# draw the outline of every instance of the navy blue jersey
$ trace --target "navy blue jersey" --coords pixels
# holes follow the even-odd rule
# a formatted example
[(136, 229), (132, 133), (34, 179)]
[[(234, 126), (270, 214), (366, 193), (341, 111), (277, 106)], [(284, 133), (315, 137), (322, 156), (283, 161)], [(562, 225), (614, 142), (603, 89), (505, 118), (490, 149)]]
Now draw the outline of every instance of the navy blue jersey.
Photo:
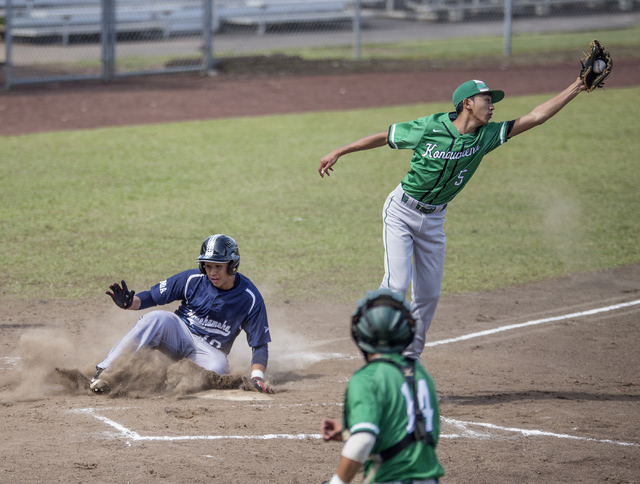
[(153, 300), (154, 305), (164, 305), (180, 299), (181, 304), (175, 312), (189, 327), (191, 331), (204, 337), (207, 342), (227, 355), (241, 329), (246, 332), (248, 345), (253, 348), (271, 342), (265, 304), (260, 293), (248, 278), (239, 273), (235, 275), (234, 287), (228, 290), (217, 289), (198, 269), (191, 269), (175, 275), (154, 286), (148, 291), (137, 294), (142, 301)]

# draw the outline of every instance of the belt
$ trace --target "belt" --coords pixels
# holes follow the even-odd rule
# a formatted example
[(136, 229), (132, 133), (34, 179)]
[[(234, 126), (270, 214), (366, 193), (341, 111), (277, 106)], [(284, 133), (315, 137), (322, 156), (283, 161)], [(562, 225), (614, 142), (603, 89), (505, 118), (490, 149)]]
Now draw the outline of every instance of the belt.
[[(426, 214), (430, 214), (436, 212), (440, 212), (445, 210), (448, 204), (441, 205), (435, 206), (437, 205), (431, 205), (420, 203), (422, 202), (415, 201), (415, 205), (413, 208), (422, 213)], [(411, 198), (405, 193), (403, 193), (402, 198), (402, 202), (406, 204)]]

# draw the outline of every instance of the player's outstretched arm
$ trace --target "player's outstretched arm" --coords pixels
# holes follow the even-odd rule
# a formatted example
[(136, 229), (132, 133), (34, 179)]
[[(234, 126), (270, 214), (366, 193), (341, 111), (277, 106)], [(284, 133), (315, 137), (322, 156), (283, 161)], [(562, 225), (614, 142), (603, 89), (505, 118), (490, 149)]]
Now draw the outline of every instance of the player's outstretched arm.
[(338, 160), (342, 156), (349, 153), (371, 149), (383, 146), (387, 143), (387, 132), (385, 131), (367, 136), (334, 150), (328, 154), (321, 158), (320, 164), (318, 170), (321, 177), (325, 175), (330, 176), (330, 171), (333, 171), (333, 166)]
[(509, 135), (509, 139), (545, 122), (558, 112), (581, 92), (585, 90), (585, 86), (582, 79), (578, 78), (572, 84), (563, 91), (549, 100), (539, 105), (528, 114), (517, 119)]

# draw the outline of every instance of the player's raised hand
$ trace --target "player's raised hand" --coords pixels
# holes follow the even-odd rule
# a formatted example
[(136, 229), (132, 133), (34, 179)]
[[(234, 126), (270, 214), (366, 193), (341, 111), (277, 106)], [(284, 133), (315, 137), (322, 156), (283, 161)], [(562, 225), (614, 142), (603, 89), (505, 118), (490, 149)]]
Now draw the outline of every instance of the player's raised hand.
[(121, 280), (122, 287), (117, 283), (110, 285), (111, 292), (107, 290), (106, 294), (110, 296), (116, 305), (123, 309), (127, 309), (131, 307), (135, 293), (135, 291), (129, 291), (127, 286), (124, 280)]

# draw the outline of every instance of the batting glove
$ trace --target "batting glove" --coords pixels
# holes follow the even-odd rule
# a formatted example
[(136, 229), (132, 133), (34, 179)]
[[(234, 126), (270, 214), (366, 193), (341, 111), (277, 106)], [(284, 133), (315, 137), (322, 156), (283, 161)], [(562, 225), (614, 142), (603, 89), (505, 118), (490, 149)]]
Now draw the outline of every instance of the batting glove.
[(110, 285), (111, 292), (107, 291), (106, 294), (110, 296), (116, 305), (123, 309), (128, 309), (132, 304), (135, 291), (129, 291), (126, 284), (124, 280), (121, 280), (122, 287), (116, 283)]
[(243, 384), (244, 382), (243, 388), (246, 390), (256, 390), (263, 393), (274, 394), (274, 390), (269, 387), (264, 381), (261, 377), (255, 376), (251, 378), (243, 377)]

